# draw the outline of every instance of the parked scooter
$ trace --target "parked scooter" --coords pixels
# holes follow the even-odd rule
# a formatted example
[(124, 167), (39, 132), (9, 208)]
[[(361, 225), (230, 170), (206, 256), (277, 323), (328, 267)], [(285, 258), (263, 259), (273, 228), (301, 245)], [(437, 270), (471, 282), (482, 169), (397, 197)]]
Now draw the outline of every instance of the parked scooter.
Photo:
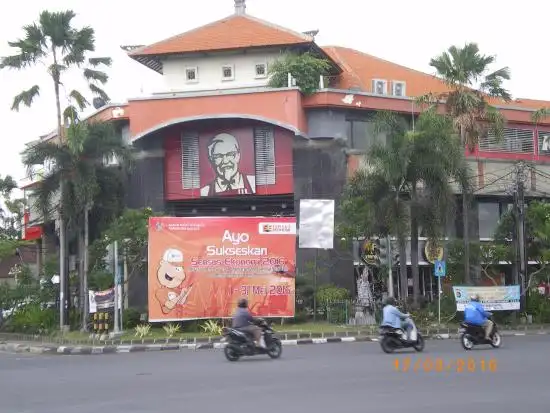
[(476, 345), (483, 345), (487, 344), (492, 346), (494, 348), (499, 348), (501, 345), (501, 337), (497, 325), (492, 318), (492, 313), (489, 318), (489, 320), (493, 321), (493, 328), (488, 341), (485, 337), (485, 332), (483, 326), (474, 325), (463, 322), (459, 325), (461, 326), (460, 333), (460, 340), (462, 345), (465, 350), (471, 350)]
[(418, 352), (422, 352), (425, 345), (424, 339), (411, 318), (407, 318), (406, 320), (412, 327), (409, 338), (407, 337), (407, 333), (401, 328), (396, 329), (388, 326), (381, 326), (380, 331), (380, 343), (382, 350), (386, 353), (393, 353), (396, 349), (413, 348)]

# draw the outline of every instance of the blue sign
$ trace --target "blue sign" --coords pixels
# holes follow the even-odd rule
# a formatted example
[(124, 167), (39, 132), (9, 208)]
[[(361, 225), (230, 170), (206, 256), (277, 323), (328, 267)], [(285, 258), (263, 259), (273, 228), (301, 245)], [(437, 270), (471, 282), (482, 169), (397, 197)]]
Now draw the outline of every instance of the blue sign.
[(434, 271), (435, 277), (445, 277), (446, 275), (446, 262), (441, 260), (436, 260), (434, 264)]

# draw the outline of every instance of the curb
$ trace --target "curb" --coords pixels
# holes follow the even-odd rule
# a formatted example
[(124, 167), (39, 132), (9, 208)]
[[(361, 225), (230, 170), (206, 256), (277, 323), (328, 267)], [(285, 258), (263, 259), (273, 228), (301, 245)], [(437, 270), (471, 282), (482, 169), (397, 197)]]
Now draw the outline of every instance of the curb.
[[(0, 352), (17, 353), (26, 353), (52, 355), (87, 355), (110, 354), (163, 351), (192, 350), (202, 350), (223, 349), (226, 344), (222, 342), (198, 343), (166, 344), (152, 344), (89, 346), (43, 346), (0, 342)], [(283, 346), (296, 346), (316, 344), (346, 343), (359, 342), (377, 342), (379, 337), (369, 336), (356, 336), (352, 337), (337, 337), (283, 340), (282, 341)], [(511, 332), (501, 331), (502, 336), (548, 335), (550, 331), (521, 332)], [(458, 334), (438, 334), (423, 337), (429, 340), (439, 340), (454, 339), (458, 338)]]

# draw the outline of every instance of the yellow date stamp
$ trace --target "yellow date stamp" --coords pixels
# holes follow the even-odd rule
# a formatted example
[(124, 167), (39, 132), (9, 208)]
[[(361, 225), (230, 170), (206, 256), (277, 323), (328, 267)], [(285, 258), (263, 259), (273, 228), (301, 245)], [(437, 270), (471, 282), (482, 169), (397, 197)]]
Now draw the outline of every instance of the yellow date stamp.
[(394, 363), (394, 370), (398, 372), (414, 372), (416, 373), (423, 372), (427, 373), (434, 372), (442, 373), (447, 372), (460, 373), (489, 372), (493, 373), (497, 371), (497, 359), (489, 359), (459, 358), (452, 359), (434, 358), (429, 357), (425, 358), (420, 357), (414, 359), (410, 357), (403, 358), (395, 358)]

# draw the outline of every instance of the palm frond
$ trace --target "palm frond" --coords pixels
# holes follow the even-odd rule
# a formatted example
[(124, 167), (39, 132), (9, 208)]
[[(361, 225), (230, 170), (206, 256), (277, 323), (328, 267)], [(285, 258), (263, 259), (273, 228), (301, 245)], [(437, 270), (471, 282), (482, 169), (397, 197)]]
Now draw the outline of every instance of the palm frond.
[(18, 49), (18, 54), (2, 58), (0, 62), (0, 69), (5, 67), (19, 70), (30, 66), (36, 63), (36, 62), (47, 54), (45, 50), (47, 46), (44, 35), (40, 27), (34, 23), (23, 27), (25, 35), (23, 39), (19, 39), (15, 41), (8, 42), (8, 46)]
[(539, 123), (550, 115), (550, 108), (544, 107), (539, 109), (532, 113), (531, 118), (533, 122), (535, 125)]
[(60, 168), (65, 168), (72, 162), (71, 155), (66, 146), (58, 145), (50, 141), (43, 142), (43, 141), (27, 148), (22, 154), (22, 162), (27, 167), (32, 167), (36, 165), (43, 165), (47, 163), (52, 162)]
[(89, 84), (89, 87), (93, 94), (101, 98), (103, 101), (107, 102), (111, 101), (109, 97), (103, 89), (97, 86), (92, 83), (93, 84)]
[(94, 30), (90, 27), (85, 27), (79, 30), (72, 30), (70, 42), (65, 49), (66, 54), (63, 60), (69, 66), (75, 66), (79, 67), (86, 62), (86, 53), (95, 51), (95, 35)]
[(67, 70), (67, 66), (59, 64), (54, 63), (49, 66), (47, 71), (49, 75), (53, 78), (54, 82), (59, 83), (60, 79), (62, 73)]
[(98, 66), (103, 65), (109, 67), (112, 65), (112, 58), (108, 57), (96, 57), (94, 58), (89, 58), (88, 60), (88, 64), (94, 68)]
[(66, 49), (71, 42), (72, 33), (74, 29), (72, 27), (72, 22), (76, 15), (72, 10), (69, 10), (57, 12), (52, 12), (45, 10), (40, 13), (39, 22), (41, 28), (44, 34), (51, 42), (53, 47)]
[(80, 92), (76, 90), (72, 90), (69, 95), (70, 98), (75, 101), (75, 102), (80, 109), (80, 110), (84, 110), (85, 108), (89, 106), (89, 102), (87, 100)]
[(22, 104), (28, 107), (30, 107), (34, 101), (34, 99), (40, 95), (40, 88), (37, 84), (29, 89), (22, 92), (14, 97), (11, 109), (15, 111), (19, 111), (20, 105)]
[(65, 123), (65, 125), (71, 125), (77, 123), (79, 120), (79, 113), (78, 108), (73, 105), (69, 105), (64, 109), (63, 114), (63, 119)]
[(98, 82), (102, 84), (105, 84), (108, 80), (108, 75), (104, 72), (87, 68), (83, 71), (84, 78), (85, 77), (88, 82)]

